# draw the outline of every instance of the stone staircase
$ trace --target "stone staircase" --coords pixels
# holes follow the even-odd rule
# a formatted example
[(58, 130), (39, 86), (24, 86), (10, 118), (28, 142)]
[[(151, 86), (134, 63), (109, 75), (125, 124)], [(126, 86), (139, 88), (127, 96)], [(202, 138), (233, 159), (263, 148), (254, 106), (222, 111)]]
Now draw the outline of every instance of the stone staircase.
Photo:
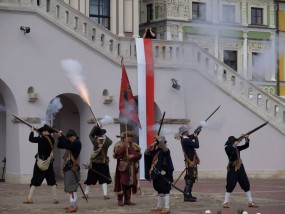
[[(256, 86), (210, 54), (195, 44), (190, 42), (167, 41), (159, 40), (153, 40), (154, 59), (156, 68), (163, 68), (188, 69), (195, 70), (218, 86), (241, 104), (246, 107), (269, 123), (285, 135), (285, 106), (283, 102), (262, 90)], [(127, 66), (136, 66), (136, 51), (135, 40), (131, 38), (118, 37), (103, 27), (97, 24), (67, 4), (60, 0), (0, 0), (0, 10), (28, 12), (38, 14), (43, 18), (49, 21), (60, 29), (75, 37), (80, 42), (85, 45), (90, 49), (101, 54), (108, 59), (119, 65), (121, 60), (121, 56), (124, 56), (124, 61)]]

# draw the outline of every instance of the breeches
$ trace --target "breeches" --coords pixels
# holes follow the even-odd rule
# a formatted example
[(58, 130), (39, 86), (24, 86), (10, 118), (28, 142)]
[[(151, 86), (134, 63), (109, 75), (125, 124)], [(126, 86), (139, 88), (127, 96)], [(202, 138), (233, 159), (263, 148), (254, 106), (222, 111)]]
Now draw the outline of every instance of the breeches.
[(165, 180), (170, 180), (166, 174), (165, 176), (164, 174), (164, 178), (162, 177), (163, 175), (159, 175), (161, 176), (158, 176), (158, 178), (153, 180), (153, 185), (154, 189), (158, 192), (158, 194), (164, 193), (162, 194), (169, 194), (169, 193), (171, 189), (171, 185)]
[(226, 188), (227, 192), (232, 193), (237, 183), (238, 182), (241, 188), (246, 192), (250, 190), (250, 184), (246, 173), (244, 168), (243, 164), (241, 164), (240, 169), (235, 172), (234, 167), (235, 166), (231, 166), (230, 165), (229, 170), (227, 173), (227, 183)]
[(74, 192), (76, 192), (79, 184), (80, 178), (80, 172), (78, 171), (75, 172), (71, 170), (68, 170), (64, 172), (64, 191), (69, 193)]
[(89, 169), (88, 172), (87, 178), (84, 184), (89, 185), (96, 185), (96, 184), (99, 180), (99, 184), (101, 184), (105, 183), (109, 184), (111, 183), (111, 178), (109, 169), (109, 165), (108, 165), (104, 163), (92, 163), (92, 169), (96, 170), (96, 171), (105, 176), (109, 178), (110, 178), (110, 180), (109, 180), (95, 172)]
[(191, 180), (194, 184), (195, 182), (195, 181), (197, 178), (198, 174), (197, 165), (194, 165), (196, 166), (186, 168), (186, 175), (184, 177), (185, 182), (187, 180)]
[(48, 169), (45, 171), (41, 171), (38, 167), (36, 163), (36, 161), (34, 167), (33, 172), (33, 176), (31, 180), (31, 185), (34, 186), (41, 186), (42, 183), (45, 178), (46, 180), (48, 185), (51, 186), (56, 185), (55, 174), (53, 168), (53, 163), (50, 164)]

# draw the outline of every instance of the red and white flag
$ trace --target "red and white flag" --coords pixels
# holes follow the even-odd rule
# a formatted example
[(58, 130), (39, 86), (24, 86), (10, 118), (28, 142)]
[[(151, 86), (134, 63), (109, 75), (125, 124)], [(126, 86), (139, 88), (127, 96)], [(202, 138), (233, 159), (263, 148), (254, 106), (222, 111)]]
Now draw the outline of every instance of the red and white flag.
[[(139, 143), (142, 151), (144, 151), (149, 145), (153, 143), (155, 138), (154, 135), (154, 75), (154, 62), (153, 55), (152, 40), (148, 39), (136, 38), (136, 48), (137, 60), (138, 82), (138, 108), (139, 116), (142, 128), (139, 133)], [(144, 174), (143, 169), (141, 169), (141, 175)]]

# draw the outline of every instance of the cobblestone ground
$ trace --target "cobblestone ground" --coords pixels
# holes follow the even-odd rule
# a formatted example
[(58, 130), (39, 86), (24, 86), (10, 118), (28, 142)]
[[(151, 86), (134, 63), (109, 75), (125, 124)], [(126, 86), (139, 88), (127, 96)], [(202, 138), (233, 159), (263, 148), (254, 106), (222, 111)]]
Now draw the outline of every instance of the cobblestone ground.
[[(193, 193), (198, 199), (196, 203), (187, 202), (183, 202), (183, 195), (174, 188), (171, 192), (171, 204), (170, 202), (171, 213), (184, 214), (201, 214), (208, 210), (215, 214), (220, 211), (224, 214), (236, 214), (238, 209), (242, 209), (251, 214), (261, 213), (262, 214), (285, 214), (285, 180), (251, 180), (251, 187), (254, 200), (259, 206), (259, 208), (248, 208), (244, 192), (238, 186), (235, 190), (230, 199), (230, 204), (231, 208), (224, 210), (221, 206), (224, 197), (225, 185), (224, 180), (220, 179), (208, 180), (201, 180), (194, 184)], [(3, 182), (0, 183), (0, 214), (37, 213), (49, 214), (56, 213), (65, 213), (64, 207), (68, 207), (69, 196), (63, 192), (63, 183), (61, 179), (58, 182), (58, 192), (59, 204), (52, 204), (52, 197), (51, 189), (45, 184), (35, 190), (34, 204), (28, 205), (21, 203), (27, 197), (29, 189), (29, 185), (17, 184), (10, 184)], [(132, 200), (137, 205), (131, 206), (118, 207), (116, 197), (112, 190), (114, 186), (109, 184), (110, 200), (103, 200), (102, 191), (101, 186), (96, 185), (92, 187), (89, 195), (88, 203), (82, 198), (82, 194), (78, 188), (78, 209), (77, 213), (119, 213), (146, 214), (153, 213), (149, 210), (156, 205), (156, 193), (149, 182), (145, 181), (141, 181), (141, 195), (133, 195)], [(176, 184), (180, 189), (184, 189), (184, 183), (182, 179)]]

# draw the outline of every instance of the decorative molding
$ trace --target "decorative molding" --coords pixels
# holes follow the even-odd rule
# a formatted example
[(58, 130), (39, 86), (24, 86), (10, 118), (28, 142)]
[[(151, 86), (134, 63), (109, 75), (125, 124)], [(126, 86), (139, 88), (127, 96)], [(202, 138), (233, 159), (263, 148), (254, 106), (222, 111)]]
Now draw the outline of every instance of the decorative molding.
[[(21, 117), (21, 119), (29, 123), (34, 124), (40, 124), (41, 122), (40, 118), (38, 117)], [(15, 118), (14, 117), (11, 121), (14, 123), (22, 123), (22, 122)]]
[[(178, 118), (171, 119), (169, 118), (167, 119), (168, 118), (164, 119), (163, 124), (189, 124), (190, 122), (190, 120), (188, 119), (176, 119)], [(96, 122), (94, 118), (90, 118), (92, 119), (88, 119), (87, 122), (89, 124), (95, 124)], [(119, 118), (114, 118), (114, 124), (120, 124), (120, 122)], [(98, 122), (99, 121), (103, 118), (97, 118)], [(160, 123), (160, 121), (155, 121), (155, 123)]]

